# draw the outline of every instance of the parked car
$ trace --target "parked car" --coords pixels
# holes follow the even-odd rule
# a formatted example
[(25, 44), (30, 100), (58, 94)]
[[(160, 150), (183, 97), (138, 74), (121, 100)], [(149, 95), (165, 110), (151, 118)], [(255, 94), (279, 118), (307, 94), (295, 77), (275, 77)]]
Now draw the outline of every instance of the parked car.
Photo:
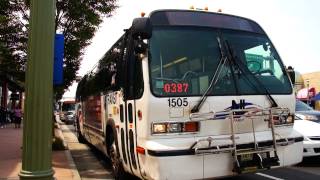
[(302, 119), (298, 117), (296, 117), (294, 124), (294, 129), (304, 136), (303, 145), (303, 155), (304, 157), (319, 156), (320, 154), (320, 124), (309, 120)]
[(66, 124), (73, 124), (75, 121), (75, 111), (68, 111), (65, 115), (65, 116), (64, 120)]
[(320, 111), (315, 110), (311, 107), (305, 103), (299, 100), (297, 100), (296, 103), (296, 116), (304, 120), (308, 120), (313, 121), (320, 123)]

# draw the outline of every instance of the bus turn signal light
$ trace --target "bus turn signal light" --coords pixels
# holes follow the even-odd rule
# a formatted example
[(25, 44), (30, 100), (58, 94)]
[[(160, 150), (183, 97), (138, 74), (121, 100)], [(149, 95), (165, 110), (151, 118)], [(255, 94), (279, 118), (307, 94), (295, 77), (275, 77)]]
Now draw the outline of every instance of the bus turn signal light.
[(137, 153), (145, 155), (145, 149), (142, 147), (138, 146), (137, 145), (136, 150)]
[(142, 120), (142, 111), (140, 110), (138, 110), (137, 115), (139, 120)]
[(198, 122), (187, 122), (186, 124), (185, 122), (184, 128), (184, 132), (194, 132), (198, 131), (199, 127), (198, 126)]

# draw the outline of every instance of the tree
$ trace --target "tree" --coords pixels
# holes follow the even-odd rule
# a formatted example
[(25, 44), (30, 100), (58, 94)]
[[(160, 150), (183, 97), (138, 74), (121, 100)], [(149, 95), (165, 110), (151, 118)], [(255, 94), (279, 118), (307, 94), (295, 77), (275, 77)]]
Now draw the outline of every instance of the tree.
[(2, 0), (0, 2), (0, 73), (11, 76), (20, 81), (24, 81), (24, 76), (26, 60), (27, 38), (27, 32), (21, 16), (20, 11), (25, 8), (20, 1), (16, 1)]
[[(79, 69), (83, 53), (85, 47), (89, 45), (94, 34), (103, 20), (104, 17), (110, 17), (113, 11), (118, 7), (116, 4), (117, 0), (56, 0), (56, 7), (55, 28), (57, 33), (63, 33), (65, 37), (64, 68), (64, 82), (62, 86), (58, 86), (54, 88), (57, 99), (61, 98), (66, 88), (72, 84), (76, 77), (76, 74)], [(8, 55), (12, 58), (5, 58), (17, 72), (18, 71), (25, 72), (27, 42), (26, 33), (28, 28), (30, 0), (0, 0), (0, 24), (0, 39), (3, 45), (0, 44), (0, 48)]]
[(64, 82), (63, 86), (55, 88), (57, 94), (57, 98), (60, 98), (63, 94), (65, 89), (72, 84), (76, 77), (76, 72), (78, 71), (82, 57), (84, 48), (90, 44), (93, 36), (104, 17), (110, 17), (112, 13), (117, 7), (116, 0), (57, 0), (56, 7), (56, 32), (62, 32), (65, 36), (65, 49), (64, 72)]

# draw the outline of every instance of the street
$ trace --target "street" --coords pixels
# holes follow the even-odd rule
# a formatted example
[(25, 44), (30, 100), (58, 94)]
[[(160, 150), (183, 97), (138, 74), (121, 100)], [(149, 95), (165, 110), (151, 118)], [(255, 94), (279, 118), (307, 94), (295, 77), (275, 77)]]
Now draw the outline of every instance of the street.
[[(82, 179), (88, 180), (93, 179), (109, 180), (113, 179), (110, 161), (100, 152), (92, 147), (88, 145), (79, 143), (77, 139), (75, 134), (75, 130), (73, 125), (61, 125), (61, 126), (65, 140), (67, 143), (73, 159), (77, 168)], [(318, 180), (320, 177), (320, 157), (306, 158), (302, 163), (292, 167), (283, 168), (260, 172), (253, 174), (246, 174), (234, 177), (220, 178), (218, 179), (222, 180), (254, 180), (258, 179), (265, 180), (269, 179), (280, 180), (288, 179), (305, 180)]]
[[(78, 142), (75, 132), (75, 129), (73, 125), (61, 125), (62, 132), (71, 154), (77, 169), (82, 180), (97, 180), (95, 179), (104, 180), (110, 180), (114, 179), (112, 173), (111, 164), (108, 158), (102, 153), (93, 147), (87, 144), (83, 144)], [(135, 177), (131, 177), (132, 180), (139, 179)]]
[(75, 134), (75, 130), (73, 125), (61, 125), (61, 130), (62, 128), (63, 135), (70, 151), (75, 164), (81, 178), (82, 179), (109, 179), (113, 179), (112, 171), (110, 163), (108, 158), (107, 158), (101, 153), (92, 147), (91, 147), (86, 144), (79, 143)]

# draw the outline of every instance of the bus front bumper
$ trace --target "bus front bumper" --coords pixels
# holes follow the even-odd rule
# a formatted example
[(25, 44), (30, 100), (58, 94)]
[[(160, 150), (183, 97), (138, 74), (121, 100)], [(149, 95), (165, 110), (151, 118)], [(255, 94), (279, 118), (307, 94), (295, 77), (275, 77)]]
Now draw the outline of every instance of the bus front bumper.
[[(219, 146), (219, 150), (214, 145), (213, 148), (196, 149), (192, 148), (182, 149), (178, 149), (160, 150), (148, 148), (145, 156), (139, 156), (141, 171), (147, 179), (198, 179), (215, 177), (230, 176), (238, 174), (235, 170), (235, 162), (232, 151), (233, 150), (227, 149), (233, 146), (230, 144), (223, 146)], [(302, 147), (303, 137), (298, 136), (285, 139), (277, 139), (277, 154), (279, 158), (278, 167), (292, 165), (301, 162), (302, 158)], [(246, 143), (242, 144), (237, 144), (237, 149), (244, 149), (254, 147), (254, 143)], [(263, 141), (258, 143), (259, 147), (272, 145), (274, 141), (268, 140), (270, 141)], [(260, 169), (252, 169), (251, 172), (254, 172)]]

